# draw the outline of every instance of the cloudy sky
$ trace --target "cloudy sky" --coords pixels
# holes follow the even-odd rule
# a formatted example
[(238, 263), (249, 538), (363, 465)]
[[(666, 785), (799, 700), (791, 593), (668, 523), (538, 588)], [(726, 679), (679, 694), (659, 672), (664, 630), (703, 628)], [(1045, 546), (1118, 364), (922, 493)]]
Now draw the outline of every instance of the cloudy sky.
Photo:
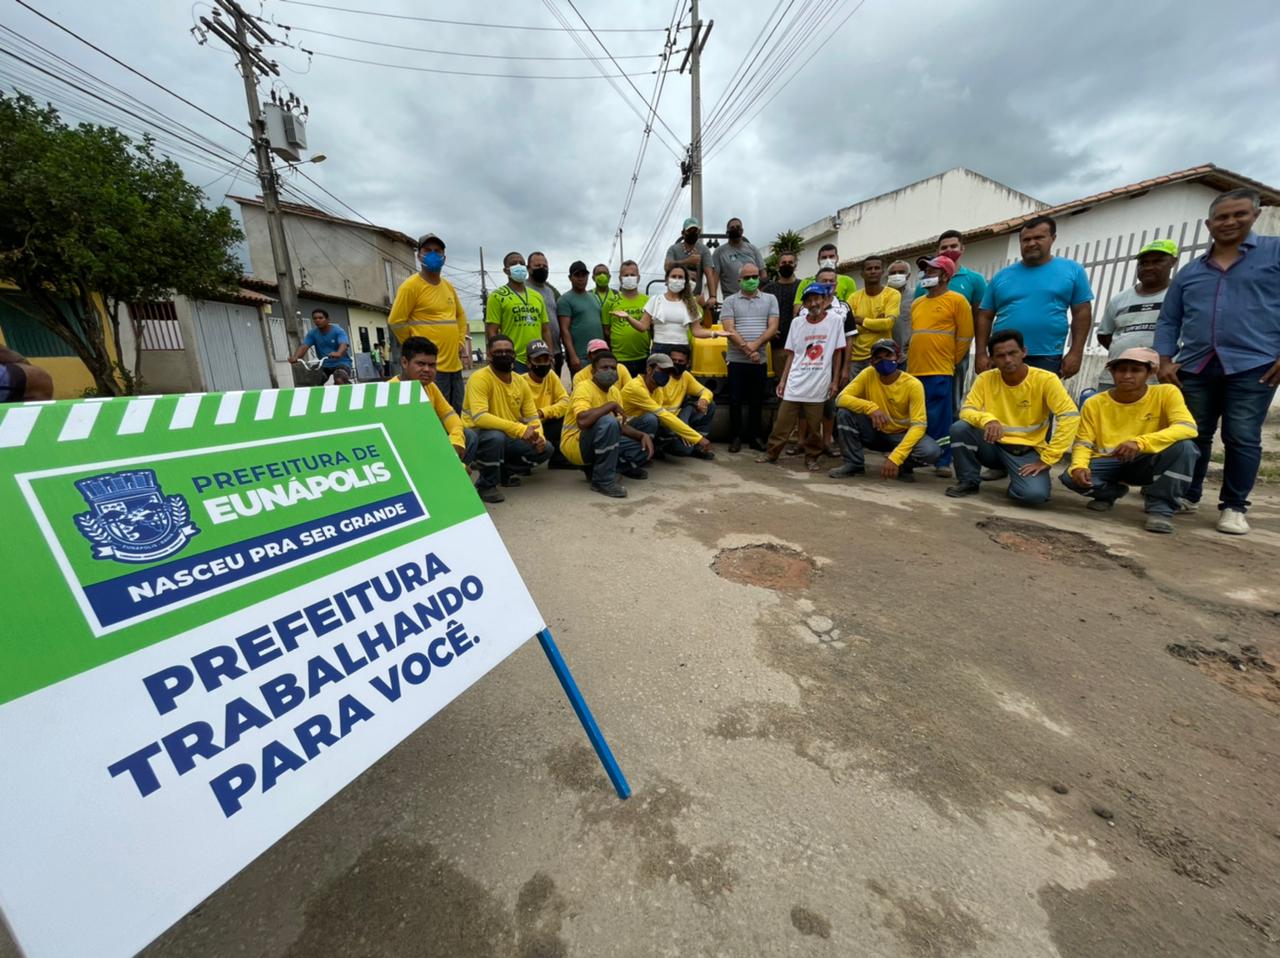
[[(1271, 0), (1220, 0), (1209, 23), (1202, 6), (1179, 2), (976, 0), (914, 8), (889, 0), (842, 0), (701, 0), (701, 17), (716, 21), (702, 60), (704, 117), (712, 117), (758, 35), (768, 34), (745, 67), (747, 86), (707, 134), (704, 219), (717, 231), (731, 214), (744, 218), (748, 237), (760, 242), (857, 201), (953, 167), (964, 165), (1050, 203), (1201, 163), (1213, 162), (1270, 184), (1280, 184), (1280, 144), (1274, 94), (1280, 75), (1273, 39), (1280, 34), (1280, 5)], [(283, 76), (278, 83), (310, 105), (309, 141), (328, 160), (306, 171), (337, 197), (371, 220), (415, 235), (430, 228), (447, 238), (452, 266), (475, 271), (482, 244), (493, 284), (503, 251), (546, 249), (556, 278), (578, 257), (592, 263), (609, 256), (644, 127), (636, 115), (652, 91), (665, 28), (677, 8), (689, 23), (687, 2), (630, 3), (572, 0), (592, 27), (621, 31), (598, 34), (644, 96), (615, 79), (625, 98), (611, 87), (557, 19), (582, 27), (568, 0), (442, 0), (429, 4), (407, 0), (246, 0), (246, 8), (294, 30), (267, 29), (317, 53), (277, 50)], [(216, 40), (199, 47), (189, 29), (210, 4), (26, 0), (32, 6), (238, 128), (245, 127), (244, 93), (231, 56)], [(248, 148), (245, 139), (147, 84), (9, 0), (0, 7), (0, 24), (168, 115), (222, 147), (220, 157), (169, 140), (176, 156), (215, 202), (256, 185), (233, 166)], [(658, 258), (689, 209), (687, 190), (664, 223), (658, 222), (679, 176), (675, 156), (689, 140), (690, 79), (673, 71), (667, 76), (655, 128), (626, 221), (625, 252), (636, 257), (660, 228)], [(29, 89), (77, 116), (111, 109), (9, 57), (0, 57), (0, 83)], [(463, 26), (321, 9), (340, 7), (486, 24)], [(7, 31), (0, 46), (29, 59), (45, 57)], [(427, 70), (596, 78), (538, 79), (461, 76)], [(349, 214), (304, 179), (285, 177), (338, 213)], [(577, 35), (590, 54), (603, 55), (590, 34)], [(554, 28), (534, 31), (497, 28), (498, 24)], [(61, 75), (72, 75), (66, 64), (43, 60)], [(451, 52), (450, 56), (359, 41)]]

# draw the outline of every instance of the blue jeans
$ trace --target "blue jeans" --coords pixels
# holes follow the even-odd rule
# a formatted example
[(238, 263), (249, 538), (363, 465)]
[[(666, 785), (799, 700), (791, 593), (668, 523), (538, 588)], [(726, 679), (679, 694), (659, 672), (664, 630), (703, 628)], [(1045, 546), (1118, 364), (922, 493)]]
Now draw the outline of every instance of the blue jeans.
[(1060, 375), (1062, 366), (1063, 357), (1060, 353), (1059, 355), (1027, 355), (1025, 359), (1025, 363), (1030, 366), (1048, 371), (1056, 375)]
[(924, 387), (927, 416), (926, 435), (935, 441), (943, 450), (937, 462), (938, 467), (948, 467), (952, 461), (952, 453), (950, 447), (950, 433), (951, 425), (955, 418), (953, 411), (953, 376), (939, 375), (922, 375), (917, 377)]
[(585, 466), (590, 467), (591, 483), (599, 485), (611, 485), (616, 479), (619, 467), (628, 470), (641, 467), (647, 460), (647, 455), (638, 441), (622, 435), (620, 423), (614, 415), (604, 415), (588, 429), (581, 432), (579, 439), (579, 449)]
[(1199, 451), (1192, 440), (1180, 440), (1159, 453), (1140, 455), (1126, 462), (1110, 457), (1093, 458), (1089, 464), (1092, 485), (1087, 487), (1078, 485), (1067, 470), (1060, 475), (1060, 480), (1065, 487), (1084, 496), (1103, 501), (1114, 501), (1121, 493), (1120, 484), (1141, 485), (1145, 501), (1145, 512), (1171, 517), (1179, 508), (1178, 499), (1183, 496), (1192, 480), (1191, 473)]
[(1195, 441), (1200, 453), (1185, 497), (1192, 502), (1200, 502), (1211, 454), (1212, 442), (1220, 418), (1225, 457), (1223, 482), (1218, 508), (1246, 511), (1261, 460), (1261, 430), (1276, 389), (1258, 382), (1269, 366), (1227, 375), (1216, 357), (1199, 374), (1181, 370), (1179, 374), (1184, 399), (1200, 431)]
[[(837, 408), (835, 416), (835, 436), (845, 464), (860, 469), (865, 467), (864, 449), (890, 453), (898, 447), (907, 433), (884, 433), (875, 429), (869, 416), (855, 413), (843, 408)], [(943, 454), (942, 447), (927, 435), (919, 439), (902, 465), (901, 472), (910, 473), (916, 466), (931, 465), (937, 462)]]
[(970, 357), (966, 355), (962, 361), (955, 368), (953, 388), (953, 420), (958, 417), (959, 410), (963, 404), (966, 393), (965, 384), (970, 365)]
[(474, 462), (478, 447), (478, 434), (475, 430), (464, 427), (465, 447), (463, 461), (464, 465), (470, 466)]
[(990, 443), (984, 437), (984, 431), (959, 419), (951, 426), (950, 435), (957, 479), (963, 483), (981, 484), (981, 467), (1004, 469), (1008, 474), (1009, 480), (1008, 496), (1019, 504), (1041, 504), (1049, 501), (1051, 494), (1051, 481), (1048, 469), (1027, 478), (1018, 473), (1022, 466), (1041, 460), (1033, 447), (1002, 443)]
[(461, 413), (464, 398), (465, 386), (463, 376), (463, 372), (459, 370), (454, 372), (436, 372), (435, 384), (442, 394), (444, 398), (457, 413)]
[(512, 475), (518, 471), (527, 472), (550, 458), (552, 451), (551, 444), (546, 444), (541, 452), (535, 452), (532, 444), (525, 440), (512, 438), (500, 430), (484, 429), (477, 431), (477, 443), (474, 459), (479, 475), (475, 486), (479, 489), (494, 488), (503, 477)]

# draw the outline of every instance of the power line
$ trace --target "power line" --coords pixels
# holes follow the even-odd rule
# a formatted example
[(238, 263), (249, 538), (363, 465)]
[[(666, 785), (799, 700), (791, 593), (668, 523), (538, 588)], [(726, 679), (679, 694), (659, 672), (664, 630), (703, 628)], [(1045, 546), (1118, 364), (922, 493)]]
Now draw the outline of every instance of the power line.
[[(593, 59), (588, 56), (533, 56), (475, 53), (452, 50), (439, 50), (355, 37), (302, 26), (290, 25), (276, 23), (278, 27), (286, 32), (295, 31), (315, 34), (336, 39), (375, 46), (438, 55), (499, 60), (577, 61), (587, 61)], [(652, 54), (619, 55), (618, 60), (653, 60)]]
[[(317, 50), (310, 51), (315, 56), (372, 66), (435, 74), (489, 78), (551, 80), (592, 80), (602, 78), (596, 74), (568, 75), (509, 74), (450, 70), (446, 69), (389, 63), (358, 58)], [(613, 77), (624, 78), (652, 75), (658, 71), (654, 70), (628, 74), (624, 73), (603, 75), (606, 80)]]
[[(452, 20), (349, 8), (311, 2), (307, 0), (280, 0), (284, 3), (332, 11), (358, 14), (368, 16), (460, 26), (479, 27), (493, 29), (524, 30), (547, 32), (558, 32), (562, 29), (572, 33), (587, 31), (553, 27), (512, 24), (499, 24)], [(662, 28), (605, 28), (599, 32), (622, 33), (664, 33)]]

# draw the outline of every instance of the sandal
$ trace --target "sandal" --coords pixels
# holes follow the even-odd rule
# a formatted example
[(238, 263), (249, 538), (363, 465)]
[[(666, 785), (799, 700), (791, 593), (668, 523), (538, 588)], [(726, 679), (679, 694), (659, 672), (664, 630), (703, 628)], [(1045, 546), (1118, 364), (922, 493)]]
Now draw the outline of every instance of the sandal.
[(806, 458), (806, 463), (805, 461), (806, 468), (809, 472), (814, 473), (819, 472), (821, 469), (819, 459), (815, 457), (816, 458)]
[(754, 458), (755, 463), (760, 463), (777, 464), (777, 459), (765, 455), (761, 455)]

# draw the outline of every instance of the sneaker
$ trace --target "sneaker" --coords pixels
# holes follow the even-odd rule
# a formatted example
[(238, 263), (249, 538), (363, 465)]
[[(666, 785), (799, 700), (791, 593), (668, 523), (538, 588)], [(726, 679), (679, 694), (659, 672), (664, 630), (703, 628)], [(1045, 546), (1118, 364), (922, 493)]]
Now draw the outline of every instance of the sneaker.
[(1199, 508), (1199, 502), (1194, 501), (1184, 498), (1179, 498), (1176, 513), (1180, 515), (1191, 514), (1197, 513)]
[(1219, 532), (1232, 535), (1245, 535), (1249, 533), (1250, 529), (1245, 517), (1245, 512), (1241, 510), (1228, 508), (1222, 510), (1216, 527)]
[(988, 468), (983, 470), (981, 474), (982, 481), (998, 481), (1007, 478), (1007, 471), (1003, 469)]
[(969, 481), (962, 481), (954, 485), (946, 488), (945, 493), (948, 497), (957, 498), (972, 496), (978, 494), (980, 490), (980, 483)]
[(613, 498), (625, 498), (628, 494), (626, 488), (615, 482), (605, 485), (592, 482), (591, 489), (594, 491)]
[(1114, 503), (1114, 499), (1091, 499), (1086, 505), (1087, 509), (1097, 512), (1107, 512), (1112, 510)]
[(865, 474), (865, 468), (844, 464), (829, 471), (829, 477), (837, 479), (863, 475)]
[(941, 478), (953, 478), (953, 473), (951, 467), (935, 467), (934, 472), (933, 470), (935, 476)]
[(1153, 514), (1148, 516), (1145, 525), (1146, 531), (1154, 533), (1169, 534), (1174, 532), (1174, 526), (1171, 517), (1163, 514)]
[(626, 477), (632, 479), (643, 480), (648, 478), (648, 474), (647, 470), (641, 467), (629, 467), (622, 470), (622, 474)]
[(505, 501), (505, 497), (497, 487), (477, 488), (478, 494), (482, 501), (489, 503), (500, 503)]

